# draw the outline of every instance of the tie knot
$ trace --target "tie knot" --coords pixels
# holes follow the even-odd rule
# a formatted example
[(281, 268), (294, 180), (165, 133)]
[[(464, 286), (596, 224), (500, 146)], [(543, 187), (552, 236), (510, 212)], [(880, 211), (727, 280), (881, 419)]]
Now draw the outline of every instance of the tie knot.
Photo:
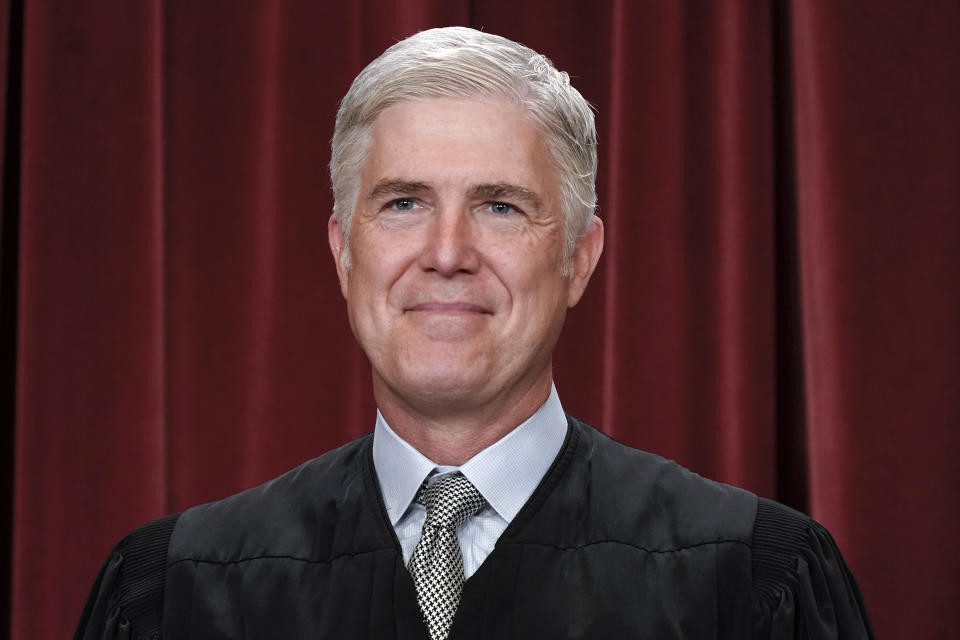
[(454, 530), (469, 517), (478, 512), (483, 506), (485, 501), (480, 493), (464, 475), (457, 473), (442, 478), (429, 487), (425, 486), (421, 488), (417, 501), (426, 506), (427, 511), (426, 524), (443, 527)]

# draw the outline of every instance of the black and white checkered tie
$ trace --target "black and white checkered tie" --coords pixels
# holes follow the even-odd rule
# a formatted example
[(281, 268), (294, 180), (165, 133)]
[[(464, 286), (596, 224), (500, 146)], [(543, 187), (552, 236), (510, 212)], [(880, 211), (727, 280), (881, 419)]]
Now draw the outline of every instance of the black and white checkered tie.
[(416, 500), (427, 507), (427, 515), (420, 539), (407, 566), (415, 583), (418, 599), (431, 640), (445, 640), (459, 603), (463, 585), (463, 564), (456, 532), (459, 525), (482, 508), (484, 500), (478, 490), (461, 474), (457, 473), (440, 479), (430, 487), (422, 487)]

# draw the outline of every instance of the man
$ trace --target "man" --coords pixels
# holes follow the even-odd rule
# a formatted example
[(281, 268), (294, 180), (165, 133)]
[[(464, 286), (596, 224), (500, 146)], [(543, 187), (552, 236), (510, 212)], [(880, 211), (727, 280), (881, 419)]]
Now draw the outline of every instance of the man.
[(603, 226), (595, 215), (596, 136), (591, 110), (566, 77), (535, 52), (499, 37), (463, 28), (428, 30), (393, 46), (359, 75), (340, 106), (332, 146), (331, 174), (336, 201), (329, 239), (353, 331), (370, 359), (378, 414), (374, 432), (260, 487), (144, 526), (120, 543), (100, 573), (76, 637), (259, 638), (621, 638), (868, 637), (872, 635), (855, 583), (826, 530), (801, 514), (734, 488), (705, 480), (667, 461), (620, 445), (564, 413), (551, 379), (551, 356), (568, 308), (578, 303), (603, 249)]

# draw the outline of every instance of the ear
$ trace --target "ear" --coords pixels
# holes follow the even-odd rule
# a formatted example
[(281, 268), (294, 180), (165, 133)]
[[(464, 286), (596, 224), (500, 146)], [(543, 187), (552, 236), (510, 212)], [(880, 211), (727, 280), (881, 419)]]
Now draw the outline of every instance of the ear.
[(603, 249), (604, 241), (604, 229), (601, 219), (594, 215), (585, 231), (578, 240), (572, 258), (572, 272), (568, 292), (568, 307), (573, 307), (578, 303), (583, 294), (591, 276), (595, 269)]
[(338, 220), (331, 214), (328, 223), (328, 238), (343, 296), (346, 298), (348, 293), (348, 270), (344, 262), (346, 243), (345, 236)]

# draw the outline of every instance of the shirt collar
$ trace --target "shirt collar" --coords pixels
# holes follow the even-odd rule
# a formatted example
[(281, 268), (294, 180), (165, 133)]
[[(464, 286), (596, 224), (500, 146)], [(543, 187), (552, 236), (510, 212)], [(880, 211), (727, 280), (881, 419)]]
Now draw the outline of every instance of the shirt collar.
[[(567, 420), (555, 388), (552, 384), (551, 391), (545, 403), (529, 418), (499, 440), (478, 453), (460, 467), (442, 467), (442, 471), (458, 470), (472, 482), (492, 508), (509, 523), (513, 519), (532, 494), (559, 452), (566, 436)], [(373, 453), (374, 464), (388, 516), (392, 525), (396, 525), (414, 499), (425, 478), (441, 468), (414, 448), (393, 431), (378, 410), (374, 432)]]

